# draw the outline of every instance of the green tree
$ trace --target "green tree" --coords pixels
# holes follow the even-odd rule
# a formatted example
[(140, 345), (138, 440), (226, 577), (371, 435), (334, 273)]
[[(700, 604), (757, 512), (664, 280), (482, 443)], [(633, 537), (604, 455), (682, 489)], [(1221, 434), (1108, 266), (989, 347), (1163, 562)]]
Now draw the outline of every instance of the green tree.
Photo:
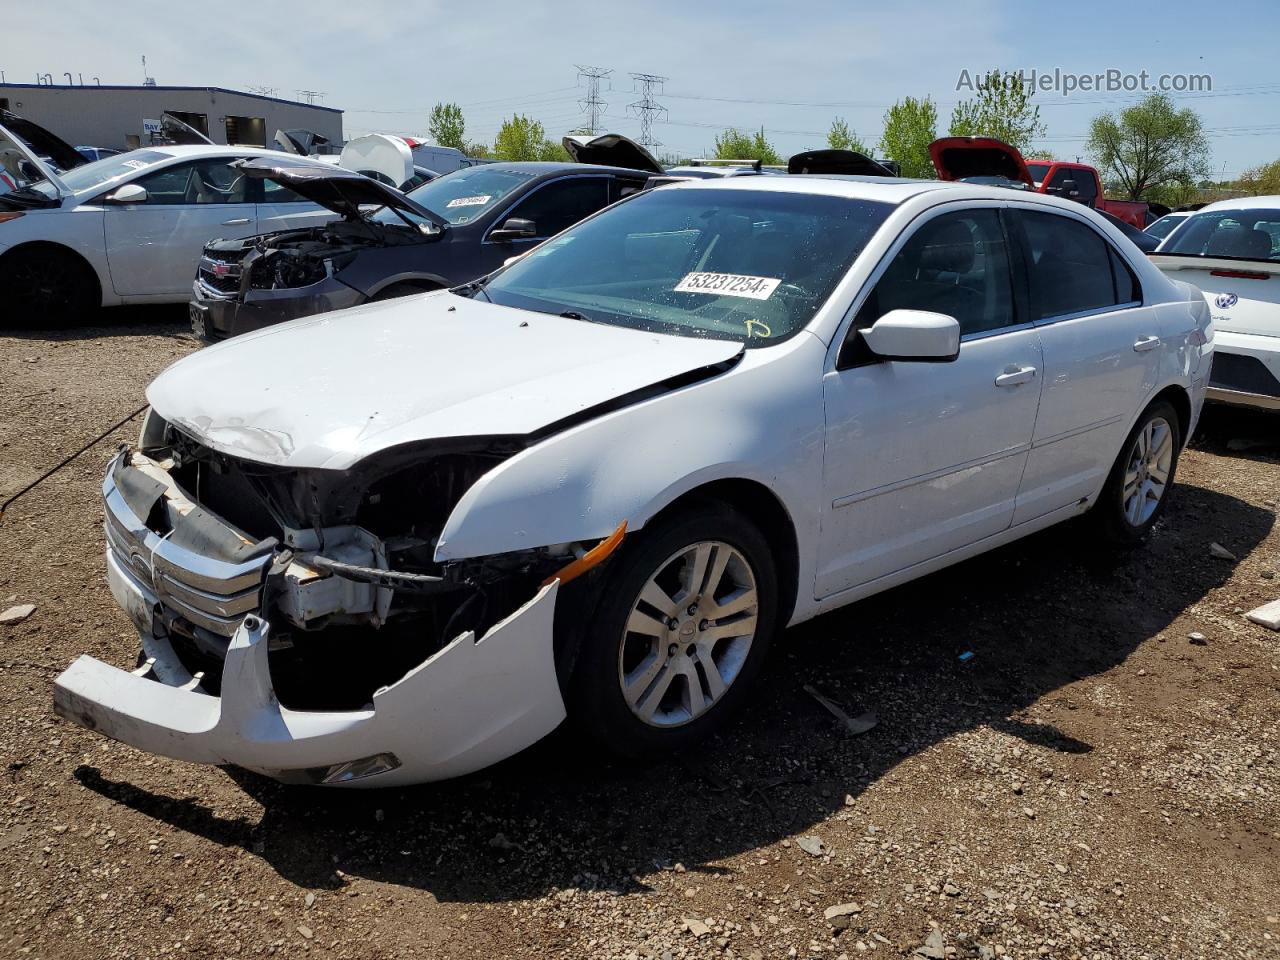
[(937, 111), (931, 99), (927, 97), (920, 99), (906, 97), (890, 107), (884, 116), (884, 128), (880, 143), (881, 155), (898, 162), (903, 177), (931, 178), (936, 176), (928, 150), (929, 144), (936, 139)]
[(763, 128), (753, 136), (732, 128), (715, 138), (715, 158), (723, 159), (758, 160), (767, 165), (780, 165), (783, 159), (766, 139)]
[(1153, 94), (1118, 114), (1102, 113), (1092, 120), (1087, 148), (1101, 169), (1116, 182), (1129, 199), (1138, 200), (1154, 190), (1158, 191), (1176, 184), (1192, 184), (1209, 175), (1209, 147), (1199, 115), (1192, 108), (1177, 109), (1170, 98), (1162, 94)]
[(546, 138), (543, 126), (540, 122), (515, 113), (510, 119), (504, 120), (494, 141), (493, 152), (494, 158), (504, 161), (535, 161), (541, 159)]
[(437, 103), (432, 109), (428, 125), (430, 135), (436, 144), (462, 150), (466, 149), (465, 130), (465, 123), (460, 106), (455, 103)]
[(1240, 177), (1236, 185), (1238, 189), (1245, 191), (1249, 195), (1271, 195), (1280, 194), (1280, 159), (1246, 170)]
[(477, 158), (484, 158), (488, 156), (489, 152), (489, 148), (486, 144), (477, 141), (475, 142), (468, 142), (461, 148), (468, 157)]
[(999, 139), (1021, 150), (1028, 148), (1035, 138), (1043, 135), (1046, 128), (1039, 115), (1039, 108), (1031, 104), (1032, 91), (1024, 84), (1020, 74), (1014, 72), (1004, 73), (993, 69), (976, 83), (976, 98), (959, 102), (953, 109), (949, 130), (950, 136), (978, 136)]
[(827, 135), (827, 143), (830, 148), (854, 151), (870, 157), (873, 150), (859, 138), (842, 117), (836, 117), (832, 122), (831, 127)]

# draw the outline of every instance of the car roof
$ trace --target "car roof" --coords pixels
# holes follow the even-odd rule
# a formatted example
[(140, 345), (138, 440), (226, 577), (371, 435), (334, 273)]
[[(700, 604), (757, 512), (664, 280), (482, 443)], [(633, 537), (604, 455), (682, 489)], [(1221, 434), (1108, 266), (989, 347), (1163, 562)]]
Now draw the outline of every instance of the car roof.
[[(881, 201), (898, 204), (912, 197), (931, 192), (952, 192), (959, 196), (976, 199), (982, 197), (1008, 201), (1011, 192), (1007, 188), (946, 181), (825, 174), (793, 174), (785, 176), (738, 176), (685, 180), (663, 187), (663, 190), (745, 190), (804, 193)], [(1019, 200), (1030, 194), (1018, 193)]]
[(285, 155), (283, 151), (247, 145), (192, 144), (188, 145), (143, 145), (136, 149), (152, 151), (175, 157), (189, 158), (216, 157), (227, 155), (278, 156)]
[(1208, 204), (1196, 212), (1239, 209), (1280, 209), (1280, 195), (1272, 195), (1268, 196), (1253, 196), (1224, 200)]
[(648, 171), (630, 168), (581, 163), (569, 161), (560, 162), (518, 161), (503, 161), (466, 168), (473, 170), (505, 170), (535, 175), (548, 175), (569, 172), (599, 172), (636, 177), (647, 177), (655, 175)]

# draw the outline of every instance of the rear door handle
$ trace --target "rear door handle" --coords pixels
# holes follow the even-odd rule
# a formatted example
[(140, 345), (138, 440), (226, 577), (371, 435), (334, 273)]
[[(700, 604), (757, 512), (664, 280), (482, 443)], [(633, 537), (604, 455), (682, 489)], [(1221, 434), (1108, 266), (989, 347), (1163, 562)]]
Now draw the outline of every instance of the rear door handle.
[(1148, 336), (1139, 339), (1134, 343), (1133, 348), (1135, 352), (1146, 352), (1156, 348), (1160, 342), (1160, 337), (1156, 336)]
[(237, 218), (224, 221), (223, 220), (222, 225), (244, 225), (250, 223), (250, 218)]
[(1009, 369), (995, 378), (995, 385), (1001, 387), (1014, 387), (1031, 381), (1038, 370), (1032, 366), (1026, 366)]

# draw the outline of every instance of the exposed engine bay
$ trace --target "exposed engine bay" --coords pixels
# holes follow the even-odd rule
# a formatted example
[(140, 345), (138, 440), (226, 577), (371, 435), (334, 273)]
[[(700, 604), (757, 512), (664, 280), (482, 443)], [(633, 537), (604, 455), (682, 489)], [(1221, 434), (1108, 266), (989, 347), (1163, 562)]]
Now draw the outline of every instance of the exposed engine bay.
[[(246, 461), (214, 451), (152, 413), (145, 424), (140, 450), (124, 453), (112, 470), (115, 487), (149, 531), (178, 549), (259, 572), (249, 589), (224, 590), (195, 571), (151, 560), (150, 581), (161, 607), (155, 613), (180, 660), (210, 694), (218, 694), (227, 645), (244, 614), (253, 613), (272, 624), (270, 659), (272, 681), (281, 703), (295, 709), (356, 709), (463, 633), (480, 636), (535, 595), (545, 580), (584, 551), (569, 544), (446, 564), (432, 560), (437, 537), (455, 503), (478, 478), (522, 447), (518, 440), (478, 438), (399, 448), (350, 470), (293, 470)], [(108, 540), (120, 561), (139, 567), (137, 555), (108, 525)]]
[(206, 246), (199, 273), (200, 280), (223, 294), (256, 290), (296, 289), (319, 282), (347, 266), (361, 249), (421, 244), (433, 238), (405, 224), (385, 224), (363, 219), (343, 219), (323, 225), (232, 240), (217, 240)]

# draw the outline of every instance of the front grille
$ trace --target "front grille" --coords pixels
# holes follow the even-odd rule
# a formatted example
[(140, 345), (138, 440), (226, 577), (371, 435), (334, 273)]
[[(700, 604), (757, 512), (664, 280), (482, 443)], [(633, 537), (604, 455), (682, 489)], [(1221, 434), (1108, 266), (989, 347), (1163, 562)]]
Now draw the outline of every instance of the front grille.
[(232, 295), (238, 292), (240, 288), (242, 270), (239, 260), (207, 253), (199, 261), (198, 278), (201, 284), (212, 291)]
[(108, 546), (121, 568), (168, 610), (189, 623), (222, 637), (231, 637), (244, 617), (259, 610), (265, 572), (273, 552), (269, 549), (236, 562), (204, 555), (182, 546), (148, 528), (144, 518), (139, 518), (115, 482), (116, 471), (134, 469), (116, 460), (104, 481), (105, 527)]
[(1273, 397), (1280, 397), (1280, 382), (1257, 357), (1233, 354), (1217, 350), (1214, 355), (1210, 376), (1210, 387)]

